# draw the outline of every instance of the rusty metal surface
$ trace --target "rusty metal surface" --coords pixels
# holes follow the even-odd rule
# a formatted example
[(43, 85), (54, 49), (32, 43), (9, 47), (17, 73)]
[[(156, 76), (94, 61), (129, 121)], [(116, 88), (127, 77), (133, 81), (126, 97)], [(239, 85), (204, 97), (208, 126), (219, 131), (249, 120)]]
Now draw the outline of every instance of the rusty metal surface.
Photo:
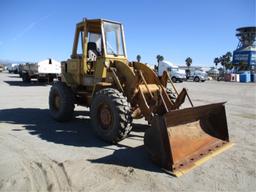
[(110, 126), (112, 122), (112, 116), (111, 111), (109, 107), (110, 106), (104, 105), (102, 105), (99, 110), (99, 114), (100, 124), (102, 124), (103, 129), (108, 129)]
[(157, 116), (153, 119), (151, 128), (146, 131), (144, 139), (144, 143), (152, 158), (152, 159), (162, 167), (173, 172), (191, 167), (199, 160), (228, 143), (229, 143), (229, 139), (224, 103), (218, 103), (203, 106), (171, 111), (162, 116)]

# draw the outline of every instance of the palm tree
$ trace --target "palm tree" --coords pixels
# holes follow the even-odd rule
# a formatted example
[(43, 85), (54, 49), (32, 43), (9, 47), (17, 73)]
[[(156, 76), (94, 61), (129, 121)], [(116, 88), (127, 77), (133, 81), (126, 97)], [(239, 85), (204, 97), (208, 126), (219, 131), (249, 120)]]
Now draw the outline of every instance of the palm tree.
[(190, 67), (192, 63), (192, 60), (189, 56), (188, 59), (187, 57), (185, 61), (188, 68)]
[(224, 55), (220, 57), (219, 56), (219, 61), (222, 67), (223, 66), (224, 67), (225, 66), (225, 62)]
[(156, 57), (157, 61), (157, 63), (159, 63), (161, 55), (157, 55)]
[(137, 62), (140, 62), (141, 60), (141, 55), (137, 55), (136, 60), (137, 58)]
[(214, 60), (215, 65), (217, 68), (217, 66), (220, 61), (218, 57), (217, 56)]
[(241, 61), (238, 66), (239, 66), (239, 71), (244, 70), (248, 70), (249, 69), (249, 65), (246, 64), (248, 63)]
[(156, 58), (159, 65), (159, 62), (164, 60), (164, 57), (161, 55), (157, 55)]
[(190, 75), (190, 67), (192, 63), (192, 59), (189, 57), (187, 57), (185, 61), (188, 68), (186, 71), (186, 77), (188, 78)]
[(226, 70), (227, 69), (232, 69), (233, 67), (231, 60), (232, 54), (231, 52), (227, 52), (226, 54), (222, 55), (219, 59), (220, 64), (223, 66), (225, 72)]
[(227, 57), (231, 58), (232, 57), (232, 53), (231, 52), (227, 52), (226, 55)]

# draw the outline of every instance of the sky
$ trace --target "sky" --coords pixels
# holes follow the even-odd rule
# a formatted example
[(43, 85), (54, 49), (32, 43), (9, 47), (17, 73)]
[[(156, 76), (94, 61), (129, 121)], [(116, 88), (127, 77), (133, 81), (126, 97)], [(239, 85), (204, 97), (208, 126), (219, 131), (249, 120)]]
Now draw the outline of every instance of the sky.
[(136, 55), (141, 54), (141, 61), (152, 65), (156, 64), (156, 55), (163, 55), (165, 59), (179, 65), (185, 65), (185, 59), (190, 56), (193, 61), (192, 65), (197, 66), (213, 66), (213, 59), (224, 54), (228, 51), (232, 51), (236, 49), (238, 42), (235, 32), (236, 28), (240, 27), (256, 25), (255, 4), (255, 0), (129, 0), (125, 1), (117, 0), (98, 0), (96, 1), (77, 0), (0, 0), (0, 59), (16, 61), (38, 61), (49, 58), (53, 58), (60, 61), (70, 58), (74, 37), (75, 25), (85, 17), (89, 19), (102, 18), (118, 21), (123, 23), (125, 32), (128, 58), (131, 61), (136, 60)]

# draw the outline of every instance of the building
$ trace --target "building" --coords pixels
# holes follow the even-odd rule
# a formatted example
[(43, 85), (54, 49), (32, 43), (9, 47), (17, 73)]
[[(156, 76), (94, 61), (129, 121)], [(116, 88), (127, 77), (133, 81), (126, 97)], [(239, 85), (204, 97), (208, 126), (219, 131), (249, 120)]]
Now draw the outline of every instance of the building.
[(237, 33), (236, 36), (238, 37), (239, 41), (238, 45), (236, 50), (233, 51), (233, 58), (232, 62), (234, 66), (240, 70), (251, 70), (256, 67), (256, 27), (244, 27), (236, 29)]

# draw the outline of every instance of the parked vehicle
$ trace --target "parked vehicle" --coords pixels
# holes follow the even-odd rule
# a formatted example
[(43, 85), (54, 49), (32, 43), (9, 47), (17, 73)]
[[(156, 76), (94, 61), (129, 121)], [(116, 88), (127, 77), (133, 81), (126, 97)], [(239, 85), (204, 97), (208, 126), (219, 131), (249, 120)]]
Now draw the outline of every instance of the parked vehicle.
[(220, 73), (217, 78), (217, 81), (224, 81), (225, 80), (224, 77), (224, 73)]
[(18, 64), (11, 64), (11, 67), (8, 68), (9, 73), (13, 73), (17, 74), (18, 72)]
[(4, 70), (4, 66), (0, 64), (0, 72), (3, 72)]
[(24, 62), (23, 64), (19, 64), (18, 67), (18, 73), (21, 78), (22, 78), (22, 73), (23, 67), (25, 64)]
[(184, 82), (182, 81), (186, 80), (186, 75), (185, 70), (179, 69), (179, 67), (168, 61), (159, 61), (158, 68), (158, 76), (162, 76), (164, 71), (170, 72), (169, 73), (171, 79), (174, 83), (177, 82)]
[(207, 71), (208, 79), (211, 77), (212, 79), (217, 80), (217, 78), (218, 78), (220, 74), (219, 70), (215, 68), (211, 68), (211, 69)]
[(60, 62), (57, 61), (52, 59), (46, 59), (48, 60), (44, 60), (38, 63), (27, 63), (24, 65), (22, 65), (22, 74), (21, 74), (23, 82), (30, 82), (33, 78), (38, 80), (40, 82), (44, 82), (49, 81), (47, 82), (52, 82), (54, 78), (58, 78), (57, 77), (61, 72), (61, 66)]
[(206, 73), (202, 71), (192, 71), (194, 72), (190, 72), (190, 74), (187, 74), (187, 80), (192, 80), (196, 82), (203, 82), (207, 80), (208, 78), (208, 77), (207, 73)]

